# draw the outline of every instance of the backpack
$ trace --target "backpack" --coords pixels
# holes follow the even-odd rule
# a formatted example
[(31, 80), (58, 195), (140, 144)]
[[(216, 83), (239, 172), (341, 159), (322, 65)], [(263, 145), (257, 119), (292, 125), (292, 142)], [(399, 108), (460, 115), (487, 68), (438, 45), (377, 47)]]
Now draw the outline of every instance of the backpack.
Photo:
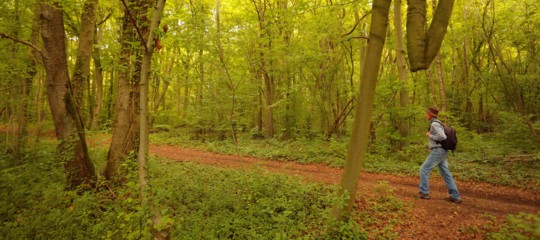
[(440, 124), (443, 127), (445, 135), (446, 135), (447, 139), (442, 141), (437, 141), (437, 143), (441, 144), (443, 149), (453, 151), (456, 149), (458, 141), (455, 129), (449, 126), (444, 125), (443, 123), (437, 120), (435, 121)]

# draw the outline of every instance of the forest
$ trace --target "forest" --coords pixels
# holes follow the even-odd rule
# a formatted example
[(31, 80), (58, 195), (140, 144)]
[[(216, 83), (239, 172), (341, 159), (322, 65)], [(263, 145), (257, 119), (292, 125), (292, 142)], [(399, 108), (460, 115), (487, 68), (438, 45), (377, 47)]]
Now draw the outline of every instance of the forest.
[[(4, 95), (0, 101), (0, 239), (540, 239), (540, 6), (536, 0), (407, 0), (19, 0), (0, 0), (0, 90)], [(455, 151), (448, 151), (448, 165), (463, 199), (461, 204), (446, 201), (449, 191), (437, 167), (431, 173), (431, 200), (419, 198), (419, 170), (429, 153), (426, 114), (428, 107), (439, 110), (438, 119), (457, 131), (458, 143)]]

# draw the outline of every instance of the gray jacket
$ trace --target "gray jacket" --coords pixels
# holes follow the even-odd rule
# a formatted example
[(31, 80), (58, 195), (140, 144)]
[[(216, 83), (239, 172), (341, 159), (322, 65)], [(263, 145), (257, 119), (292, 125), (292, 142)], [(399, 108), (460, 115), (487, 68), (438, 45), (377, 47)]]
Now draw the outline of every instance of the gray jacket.
[(436, 119), (438, 118), (432, 118), (431, 120), (429, 132), (430, 134), (429, 139), (429, 143), (428, 145), (429, 149), (437, 148), (443, 146), (439, 143), (436, 142), (446, 140), (447, 137), (444, 132), (444, 129), (441, 122)]

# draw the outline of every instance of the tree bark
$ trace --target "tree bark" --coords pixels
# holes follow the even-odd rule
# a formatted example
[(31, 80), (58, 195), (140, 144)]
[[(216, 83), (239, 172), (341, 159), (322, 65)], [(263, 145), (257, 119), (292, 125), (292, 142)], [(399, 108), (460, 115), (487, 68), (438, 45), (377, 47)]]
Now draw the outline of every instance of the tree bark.
[(228, 69), (226, 64), (224, 50), (221, 41), (221, 33), (220, 14), (221, 2), (220, 0), (216, 0), (216, 38), (218, 49), (219, 58), (221, 63), (222, 72), (225, 78), (227, 78), (227, 85), (231, 92), (231, 109), (229, 117), (228, 117), (231, 130), (231, 136), (234, 142), (237, 143), (236, 128), (236, 86), (233, 81), (229, 74)]
[(356, 115), (354, 120), (352, 133), (339, 191), (337, 196), (342, 197), (347, 193), (348, 199), (344, 206), (337, 204), (334, 207), (332, 217), (337, 220), (342, 220), (349, 217), (353, 207), (356, 197), (358, 182), (362, 163), (365, 157), (365, 153), (367, 149), (370, 130), (370, 126), (374, 100), (375, 90), (381, 59), (382, 52), (385, 41), (388, 22), (388, 16), (391, 0), (374, 0), (372, 10), (372, 17), (369, 38), (366, 56), (366, 60), (362, 68), (361, 77), (360, 93), (356, 107)]
[(97, 32), (97, 28), (94, 37), (94, 48), (92, 56), (94, 63), (94, 76), (95, 98), (95, 105), (93, 111), (93, 115), (91, 119), (90, 129), (94, 129), (99, 128), (100, 122), (100, 115), (103, 104), (103, 70), (101, 60), (101, 51), (97, 44), (101, 34)]
[(79, 114), (79, 109), (74, 100), (68, 71), (63, 18), (63, 9), (58, 3), (50, 4), (44, 2), (41, 4), (42, 36), (44, 46), (43, 53), (43, 60), (46, 72), (46, 77), (47, 95), (55, 126), (56, 134), (59, 141), (56, 158), (63, 163), (67, 174), (68, 186), (71, 189), (84, 185), (95, 186), (96, 178), (94, 167), (89, 157), (85, 137), (84, 129), (82, 120)]
[[(133, 29), (135, 28), (139, 31), (138, 27), (133, 25), (138, 20), (144, 23), (143, 15), (147, 13), (148, 7), (147, 3), (141, 1), (137, 2), (131, 1), (128, 6), (134, 5), (135, 12), (131, 13), (129, 9), (125, 8), (122, 29), (122, 33), (120, 37), (120, 41), (122, 48), (120, 55), (120, 66), (117, 76), (117, 93), (114, 108), (113, 136), (107, 158), (107, 164), (103, 175), (109, 180), (115, 182), (123, 182), (127, 172), (124, 171), (120, 172), (120, 166), (131, 151), (138, 152), (138, 141), (140, 116), (139, 113), (140, 84), (139, 86), (141, 65), (140, 61), (142, 48), (133, 48), (131, 43), (137, 41), (141, 40)], [(143, 29), (143, 34), (147, 33), (147, 29)], [(134, 57), (135, 61), (129, 61)]]
[[(394, 19), (396, 42), (396, 62), (398, 70), (398, 76), (402, 86), (401, 86), (399, 94), (400, 96), (400, 105), (402, 113), (406, 113), (409, 100), (408, 77), (407, 66), (406, 62), (404, 45), (403, 40), (402, 16), (401, 11), (401, 0), (394, 0)], [(410, 133), (410, 125), (409, 120), (407, 115), (404, 120), (403, 115), (401, 115), (398, 126), (401, 137), (408, 137)]]
[(142, 60), (140, 86), (141, 84), (140, 111), (141, 116), (140, 121), (140, 141), (138, 159), (138, 170), (140, 194), (143, 208), (144, 207), (148, 206), (152, 215), (151, 218), (152, 222), (151, 227), (152, 235), (152, 239), (169, 239), (169, 228), (165, 227), (157, 228), (161, 221), (161, 216), (159, 211), (155, 211), (155, 207), (153, 201), (148, 176), (148, 164), (149, 134), (149, 111), (148, 104), (149, 92), (148, 80), (150, 73), (152, 55), (154, 51), (155, 43), (154, 39), (155, 37), (154, 32), (158, 27), (161, 18), (165, 3), (165, 0), (159, 0), (154, 10), (146, 43), (146, 46)]
[[(269, 65), (266, 53), (267, 49), (271, 49), (271, 38), (267, 32), (269, 30), (267, 29), (266, 8), (264, 1), (258, 0), (251, 0), (255, 7), (257, 13), (259, 24), (259, 46), (258, 50), (259, 58), (259, 66), (258, 70), (259, 79), (262, 79), (263, 86), (264, 109), (262, 109), (264, 113), (263, 122), (266, 132), (267, 137), (273, 137), (275, 133), (275, 127), (273, 110), (274, 106), (273, 106), (275, 98), (275, 84), (274, 79), (268, 72)], [(266, 38), (270, 43), (264, 43)]]
[[(21, 82), (21, 87), (15, 89), (18, 90), (15, 96), (19, 96), (19, 104), (14, 106), (16, 114), (16, 126), (14, 133), (14, 140), (13, 155), (17, 165), (21, 164), (22, 156), (22, 152), (25, 148), (28, 138), (28, 123), (30, 115), (29, 104), (30, 106), (32, 84), (33, 80), (37, 73), (37, 63), (39, 56), (36, 49), (31, 48), (24, 56), (22, 60), (25, 74), (17, 74), (16, 79)], [(37, 44), (39, 36), (39, 4), (36, 4), (36, 10), (34, 15), (32, 24), (31, 41), (30, 43), (35, 46)], [(15, 1), (15, 22), (17, 27), (15, 28), (14, 37), (19, 39), (20, 31), (19, 26), (21, 25), (19, 7), (19, 1)], [(18, 44), (13, 44), (13, 59), (17, 59), (19, 52)]]
[(454, 0), (440, 0), (429, 28), (427, 32), (425, 31), (426, 21), (426, 0), (408, 0), (407, 29), (407, 43), (408, 53), (411, 70), (414, 72), (427, 69), (437, 54), (439, 50), (447, 30), (448, 25), (454, 4)]
[[(86, 0), (83, 7), (83, 11), (81, 17), (81, 24), (79, 30), (77, 54), (76, 61), (72, 78), (73, 86), (73, 93), (75, 102), (79, 109), (84, 109), (83, 104), (84, 89), (89, 80), (90, 70), (90, 64), (92, 57), (92, 52), (94, 39), (96, 12), (98, 0)], [(82, 111), (80, 115), (84, 115)]]

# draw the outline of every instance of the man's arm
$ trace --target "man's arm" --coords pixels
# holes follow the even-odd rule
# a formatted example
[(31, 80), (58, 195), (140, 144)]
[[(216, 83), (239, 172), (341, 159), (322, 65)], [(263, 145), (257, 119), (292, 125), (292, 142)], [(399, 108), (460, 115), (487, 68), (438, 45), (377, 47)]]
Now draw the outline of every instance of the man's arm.
[(447, 136), (445, 135), (443, 125), (438, 122), (432, 122), (431, 125), (429, 135), (428, 137), (433, 140), (436, 141), (441, 141), (446, 140)]

